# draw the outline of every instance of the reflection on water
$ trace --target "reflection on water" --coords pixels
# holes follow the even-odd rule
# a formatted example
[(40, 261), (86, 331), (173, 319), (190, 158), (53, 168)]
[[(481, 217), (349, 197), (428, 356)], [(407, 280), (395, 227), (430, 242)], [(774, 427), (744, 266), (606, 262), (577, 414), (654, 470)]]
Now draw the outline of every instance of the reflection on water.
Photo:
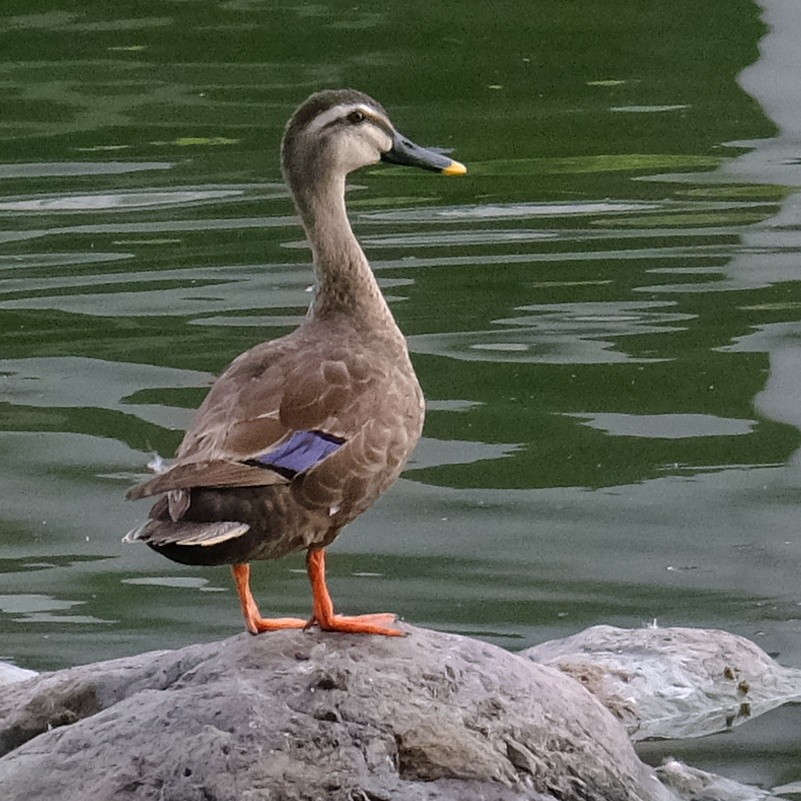
[(486, 360), (485, 351), (493, 351), (493, 360), (575, 364), (603, 363), (608, 364), (624, 361), (653, 361), (648, 358), (637, 358), (622, 350), (620, 337), (671, 332), (680, 328), (664, 324), (690, 319), (694, 316), (667, 311), (675, 305), (670, 302), (623, 302), (616, 303), (573, 303), (521, 306), (514, 311), (531, 312), (530, 315), (491, 321), (498, 326), (495, 330), (447, 333), (413, 337), (413, 347), (416, 352), (433, 353), (461, 359)]
[(508, 219), (548, 218), (568, 216), (599, 215), (645, 211), (659, 207), (655, 205), (632, 203), (588, 202), (555, 204), (551, 203), (522, 203), (452, 207), (402, 209), (362, 213), (358, 218), (369, 221), (404, 223), (424, 223), (478, 221), (490, 221)]
[(104, 175), (111, 175), (134, 172), (171, 169), (174, 165), (167, 162), (93, 162), (80, 161), (78, 162), (65, 162), (17, 164), (6, 164), (0, 165), (0, 179), (5, 180), (20, 178), (27, 179), (35, 178)]
[(162, 576), (156, 576), (154, 577), (141, 577), (124, 579), (123, 583), (132, 585), (162, 587), (191, 588), (195, 588), (201, 591), (210, 592), (222, 592), (225, 590), (220, 587), (209, 586), (208, 580), (200, 577), (174, 576), (170, 577)]
[(228, 190), (195, 190), (150, 192), (142, 191), (110, 194), (68, 195), (33, 198), (25, 198), (0, 202), (0, 215), (4, 212), (94, 212), (102, 210), (119, 210), (196, 203), (240, 196), (241, 192), (234, 189)]
[[(798, 537), (801, 367), (797, 139), (794, 72), (775, 66), (794, 63), (798, 31), (783, 17), (742, 81), (782, 131), (737, 87), (736, 74), (755, 58), (760, 29), (746, 0), (687, 6), (681, 15), (655, 4), (631, 17), (630, 4), (614, 3), (614, 49), (590, 30), (575, 30), (551, 0), (540, 5), (551, 35), (537, 44), (486, 4), (472, 3), (455, 38), (446, 11), (435, 6), (341, 11), (303, 3), (276, 11), (267, 30), (260, 4), (145, 4), (136, 20), (115, 9), (31, 14), (17, 2), (1, 11), (6, 48), (0, 58), (5, 108), (0, 125), (0, 491), (1, 657), (28, 667), (48, 668), (226, 636), (241, 624), (226, 570), (181, 567), (119, 541), (148, 511), (121, 497), (155, 455), (170, 456), (213, 376), (243, 349), (296, 327), (309, 301), (308, 255), (277, 168), (277, 147), (286, 116), (308, 91), (321, 85), (357, 84), (380, 97), (410, 136), (452, 148), (471, 170), (460, 182), (378, 166), (353, 177), (350, 198), (354, 224), (408, 340), (429, 403), (425, 436), (400, 484), (335, 543), (329, 566), (337, 604), (352, 612), (388, 605), (415, 623), (475, 634), (516, 649), (596, 623), (720, 626), (752, 637), (787, 664), (801, 664), (801, 542)], [(310, 599), (301, 556), (256, 566), (253, 590), (270, 613), (306, 615)], [(771, 784), (799, 778), (756, 756), (745, 779)], [(487, 52), (486, 32), (500, 26), (509, 47)]]
[(616, 436), (638, 437), (664, 439), (695, 437), (726, 436), (750, 434), (757, 421), (723, 418), (712, 415), (692, 414), (638, 415), (602, 413), (600, 414), (572, 414), (579, 419), (584, 418), (586, 425)]

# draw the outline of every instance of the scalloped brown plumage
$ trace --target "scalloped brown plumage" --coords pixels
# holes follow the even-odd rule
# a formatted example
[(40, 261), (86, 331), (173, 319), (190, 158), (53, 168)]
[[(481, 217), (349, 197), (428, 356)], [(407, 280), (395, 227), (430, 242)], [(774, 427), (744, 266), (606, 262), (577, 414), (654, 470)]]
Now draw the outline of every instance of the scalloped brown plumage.
[[(168, 469), (128, 491), (130, 500), (161, 494), (144, 525), (128, 534), (126, 541), (140, 540), (173, 561), (191, 564), (232, 564), (247, 628), (252, 632), (317, 624), (324, 629), (395, 635), (400, 631), (387, 625), (392, 615), (335, 616), (324, 578), (324, 548), (337, 536), (342, 527), (364, 511), (396, 480), (423, 430), (424, 399), (408, 355), (407, 347), (348, 221), (344, 197), (346, 173), (383, 159), (457, 175), (465, 168), (440, 153), (419, 148), (398, 134), (380, 104), (355, 90), (330, 90), (313, 94), (294, 114), (287, 126), (282, 147), (283, 170), (312, 249), (317, 291), (306, 322), (288, 336), (258, 345), (236, 358), (212, 387)], [(248, 561), (277, 557), (304, 548), (315, 601), (311, 619), (262, 619), (250, 593)]]

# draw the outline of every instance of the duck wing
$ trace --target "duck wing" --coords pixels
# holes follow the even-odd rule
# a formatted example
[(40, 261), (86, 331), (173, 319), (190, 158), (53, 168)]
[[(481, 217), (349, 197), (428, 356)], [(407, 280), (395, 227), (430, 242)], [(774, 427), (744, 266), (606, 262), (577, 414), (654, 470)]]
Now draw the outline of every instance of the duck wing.
[(370, 410), (376, 410), (391, 370), (383, 367), (372, 349), (346, 331), (317, 330), (309, 324), (286, 337), (256, 346), (236, 359), (214, 383), (168, 469), (127, 492), (129, 500), (197, 487), (218, 488), (286, 484), (299, 474), (307, 473), (349, 441), (362, 439), (359, 434), (370, 421)]

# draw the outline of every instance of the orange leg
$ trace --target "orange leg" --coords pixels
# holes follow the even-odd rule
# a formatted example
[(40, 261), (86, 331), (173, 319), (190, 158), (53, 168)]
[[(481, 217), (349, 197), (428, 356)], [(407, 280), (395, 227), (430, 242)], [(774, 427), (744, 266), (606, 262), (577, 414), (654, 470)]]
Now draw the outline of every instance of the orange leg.
[(232, 565), (232, 571), (246, 625), (246, 629), (252, 634), (283, 629), (293, 629), (304, 628), (308, 622), (297, 618), (282, 618), (268, 619), (262, 618), (249, 587), (250, 566), (246, 563)]
[(335, 614), (333, 604), (327, 586), (325, 576), (325, 551), (321, 548), (310, 548), (307, 553), (307, 569), (313, 592), (313, 614), (308, 626), (317, 623), (321, 630), (351, 633), (360, 633), (390, 636), (404, 636), (404, 632), (386, 625), (395, 621), (396, 615), (389, 613), (383, 613), (354, 616), (343, 616)]

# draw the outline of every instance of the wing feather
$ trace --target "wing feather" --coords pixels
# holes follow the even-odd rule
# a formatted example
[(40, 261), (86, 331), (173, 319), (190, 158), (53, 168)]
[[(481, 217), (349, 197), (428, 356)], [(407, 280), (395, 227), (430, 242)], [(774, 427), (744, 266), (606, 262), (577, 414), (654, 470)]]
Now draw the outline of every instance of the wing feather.
[(125, 496), (130, 500), (134, 500), (176, 490), (183, 490), (199, 487), (267, 486), (287, 483), (287, 479), (279, 473), (262, 467), (235, 462), (224, 461), (208, 462), (180, 462), (149, 480), (132, 488)]
[[(129, 491), (127, 498), (136, 499), (176, 490), (190, 490), (195, 487), (266, 486), (285, 483), (292, 477), (270, 468), (270, 452), (280, 452), (275, 467), (289, 467), (297, 472), (316, 471), (356, 440), (360, 450), (364, 448), (361, 433), (376, 411), (379, 388), (390, 378), (374, 357), (374, 342), (369, 348), (363, 341), (363, 335), (346, 322), (340, 330), (333, 330), (330, 320), (322, 332), (312, 320), (286, 337), (258, 345), (235, 360), (212, 386), (168, 469)], [(300, 434), (315, 433), (346, 445), (335, 454), (336, 449), (318, 449), (318, 459), (311, 458), (312, 448), (304, 458), (290, 460), (286, 448)]]

